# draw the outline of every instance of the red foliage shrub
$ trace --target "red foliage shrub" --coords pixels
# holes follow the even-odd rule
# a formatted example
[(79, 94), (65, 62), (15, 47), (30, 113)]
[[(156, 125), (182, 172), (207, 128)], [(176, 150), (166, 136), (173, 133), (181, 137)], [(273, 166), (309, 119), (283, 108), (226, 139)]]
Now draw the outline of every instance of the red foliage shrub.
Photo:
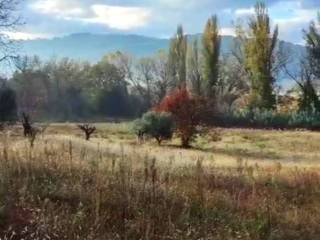
[(192, 97), (185, 87), (176, 89), (172, 94), (164, 98), (162, 101), (154, 110), (160, 112), (170, 112), (173, 116), (175, 121), (176, 127), (176, 131), (181, 140), (182, 147), (189, 147), (191, 142), (194, 138), (197, 131), (197, 126), (203, 123), (206, 106), (205, 101), (197, 97)]

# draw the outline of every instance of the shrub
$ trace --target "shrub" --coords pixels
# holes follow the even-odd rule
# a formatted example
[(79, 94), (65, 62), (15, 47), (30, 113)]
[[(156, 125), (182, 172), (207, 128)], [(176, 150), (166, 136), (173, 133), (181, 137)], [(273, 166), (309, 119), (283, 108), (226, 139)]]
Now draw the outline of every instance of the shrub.
[(199, 98), (192, 97), (186, 88), (179, 88), (170, 95), (165, 98), (155, 109), (156, 111), (161, 112), (170, 112), (173, 116), (175, 121), (176, 127), (176, 131), (181, 140), (182, 147), (186, 148), (190, 146), (190, 142), (195, 138), (197, 131), (197, 127), (202, 123), (204, 119), (204, 115), (206, 106), (204, 101)]
[(162, 112), (155, 112), (151, 111), (144, 114), (142, 118), (135, 121), (134, 124), (133, 129), (140, 139), (142, 138), (144, 134), (148, 135), (151, 137), (156, 139), (159, 145), (161, 145), (162, 140), (171, 139), (173, 134), (174, 128), (174, 124), (173, 119), (170, 113)]
[(138, 138), (140, 142), (142, 140), (147, 131), (146, 126), (148, 124), (144, 124), (144, 122), (141, 117), (141, 119), (137, 119), (133, 122), (132, 131)]

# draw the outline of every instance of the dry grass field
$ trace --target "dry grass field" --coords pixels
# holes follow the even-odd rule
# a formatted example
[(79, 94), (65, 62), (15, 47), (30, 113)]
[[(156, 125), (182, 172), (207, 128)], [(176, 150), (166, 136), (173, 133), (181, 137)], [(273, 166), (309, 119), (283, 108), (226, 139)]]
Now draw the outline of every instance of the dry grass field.
[(51, 124), (43, 134), (39, 134), (32, 149), (28, 140), (23, 138), (20, 127), (11, 127), (0, 133), (0, 239), (211, 239), (320, 239), (320, 132), (298, 132), (233, 129), (212, 129), (198, 138), (191, 149), (180, 149), (177, 138), (159, 147), (151, 138), (140, 144), (130, 130), (130, 123), (110, 124), (96, 124), (97, 131), (90, 141), (85, 141), (81, 131), (73, 124)]

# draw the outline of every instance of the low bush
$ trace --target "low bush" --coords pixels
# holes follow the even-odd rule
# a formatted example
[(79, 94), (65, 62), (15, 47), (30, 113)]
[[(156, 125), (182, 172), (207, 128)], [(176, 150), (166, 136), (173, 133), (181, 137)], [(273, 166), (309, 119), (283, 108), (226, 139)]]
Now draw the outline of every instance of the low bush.
[(162, 112), (155, 112), (151, 111), (143, 115), (141, 119), (136, 120), (134, 123), (133, 130), (140, 140), (144, 136), (142, 135), (147, 135), (153, 138), (155, 138), (160, 146), (163, 140), (171, 139), (173, 134), (174, 128), (174, 124), (172, 116), (170, 113)]

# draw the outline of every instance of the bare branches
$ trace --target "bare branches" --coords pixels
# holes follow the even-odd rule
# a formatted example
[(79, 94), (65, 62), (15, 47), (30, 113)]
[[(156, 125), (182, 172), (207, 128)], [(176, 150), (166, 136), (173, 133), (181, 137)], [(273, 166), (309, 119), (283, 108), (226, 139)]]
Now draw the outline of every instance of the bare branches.
[(20, 17), (17, 12), (17, 7), (20, 2), (20, 0), (0, 0), (0, 63), (3, 62), (9, 62), (16, 57), (15, 55), (17, 48), (16, 44), (15, 46), (15, 41), (11, 39), (8, 35), (8, 33), (9, 33), (16, 30), (16, 27), (22, 25), (23, 23)]
[(92, 134), (96, 131), (96, 127), (92, 126), (91, 126), (88, 124), (84, 124), (80, 125), (79, 123), (78, 128), (81, 129), (85, 134), (85, 138), (88, 142), (89, 141)]
[(0, 0), (0, 28), (7, 28), (5, 29), (11, 28), (11, 29), (16, 27), (17, 25), (21, 24), (21, 19), (17, 14), (17, 8), (18, 4), (22, 1), (18, 0)]

